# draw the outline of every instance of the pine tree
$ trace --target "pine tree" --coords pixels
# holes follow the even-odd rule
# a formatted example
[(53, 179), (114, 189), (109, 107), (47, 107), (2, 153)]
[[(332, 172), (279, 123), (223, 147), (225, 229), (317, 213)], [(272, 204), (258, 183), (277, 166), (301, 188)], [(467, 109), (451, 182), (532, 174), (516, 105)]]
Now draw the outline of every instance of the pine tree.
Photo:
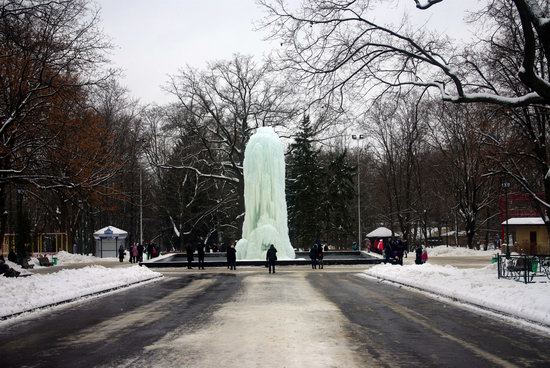
[(301, 122), (294, 143), (290, 144), (287, 167), (287, 196), (289, 227), (291, 241), (295, 247), (308, 248), (321, 236), (321, 212), (319, 208), (319, 202), (323, 192), (321, 188), (322, 182), (321, 177), (322, 167), (319, 163), (319, 150), (315, 149), (313, 145), (315, 133), (311, 125), (309, 116), (304, 116)]
[(333, 241), (342, 244), (350, 233), (352, 233), (352, 217), (350, 213), (351, 203), (355, 196), (355, 189), (353, 179), (357, 169), (347, 163), (347, 150), (342, 152), (330, 153), (326, 155), (325, 159), (326, 163), (324, 173), (324, 190), (321, 208), (323, 216), (323, 227), (326, 241)]

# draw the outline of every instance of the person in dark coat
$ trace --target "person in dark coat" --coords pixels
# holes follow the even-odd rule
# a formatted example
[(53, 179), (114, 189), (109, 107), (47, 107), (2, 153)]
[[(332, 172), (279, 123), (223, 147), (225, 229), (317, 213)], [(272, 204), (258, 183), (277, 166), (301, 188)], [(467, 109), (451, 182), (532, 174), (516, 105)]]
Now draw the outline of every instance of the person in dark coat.
[(227, 250), (227, 257), (228, 265), (231, 270), (236, 270), (236, 249), (234, 245), (230, 245), (232, 246)]
[(153, 244), (151, 243), (150, 242), (147, 246), (147, 259), (151, 259), (152, 258), (153, 248)]
[(121, 244), (118, 250), (119, 260), (121, 262), (123, 262), (124, 258), (125, 252), (124, 246)]
[(204, 270), (205, 250), (205, 246), (203, 242), (201, 241), (199, 242), (198, 242), (196, 248), (197, 246), (198, 260), (198, 268)]
[(398, 263), (401, 265), (403, 265), (403, 259), (404, 255), (405, 247), (404, 243), (399, 239), (396, 242), (396, 248)]
[(266, 260), (268, 264), (269, 270), (270, 275), (272, 272), (275, 273), (275, 268), (277, 257), (276, 255), (277, 251), (273, 244), (271, 244), (269, 249), (267, 251), (266, 256)]
[(317, 246), (315, 243), (310, 250), (309, 252), (309, 256), (311, 260), (312, 269), (316, 269), (317, 265)]
[(422, 264), (422, 252), (423, 254), (422, 246), (418, 245), (416, 248), (415, 253), (416, 253), (415, 264)]
[(8, 256), (8, 260), (12, 262), (17, 263), (17, 257), (16, 253), (15, 253), (13, 248), (11, 249), (10, 250)]
[(188, 265), (187, 267), (188, 269), (192, 269), (192, 263), (194, 259), (193, 252), (194, 254), (194, 251), (192, 246), (189, 242), (186, 246), (186, 253)]
[(321, 246), (320, 242), (317, 246), (317, 259), (319, 267), (319, 269), (323, 269), (324, 266), (323, 261), (324, 256), (322, 244)]
[(137, 247), (138, 253), (138, 262), (143, 262), (143, 258), (144, 248), (143, 244), (139, 243)]
[(393, 253), (393, 249), (392, 245), (393, 241), (387, 241), (385, 245), (384, 250), (385, 263), (391, 263), (392, 253)]

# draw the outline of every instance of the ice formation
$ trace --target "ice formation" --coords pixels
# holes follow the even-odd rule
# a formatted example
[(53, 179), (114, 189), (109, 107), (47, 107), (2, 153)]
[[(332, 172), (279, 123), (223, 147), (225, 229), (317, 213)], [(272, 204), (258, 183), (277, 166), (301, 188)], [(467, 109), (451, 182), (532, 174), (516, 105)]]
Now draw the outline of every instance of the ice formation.
[(278, 136), (271, 127), (261, 127), (250, 139), (245, 149), (244, 168), (244, 183), (245, 215), (242, 234), (242, 238), (237, 242), (237, 259), (264, 259), (270, 244), (275, 244), (278, 259), (295, 259), (295, 254), (288, 237), (287, 208), (285, 194), (285, 164), (282, 144)]

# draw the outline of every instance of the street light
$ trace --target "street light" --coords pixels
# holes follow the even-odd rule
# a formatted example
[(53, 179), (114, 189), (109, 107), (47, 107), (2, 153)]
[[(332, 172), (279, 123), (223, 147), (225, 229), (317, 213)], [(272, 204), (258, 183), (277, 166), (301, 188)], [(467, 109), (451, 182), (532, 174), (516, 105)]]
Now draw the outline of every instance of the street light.
[(364, 135), (358, 134), (360, 135), (354, 135), (352, 135), (352, 140), (357, 140), (358, 145), (357, 160), (357, 194), (358, 194), (357, 198), (358, 202), (357, 201), (358, 215), (358, 246), (360, 252), (361, 250), (361, 219), (360, 196), (360, 179), (359, 160), (361, 147), (360, 146), (360, 140), (364, 139)]
[(508, 259), (510, 258), (509, 239), (508, 215), (508, 189), (511, 185), (509, 181), (505, 180), (504, 180), (501, 185), (502, 187), (505, 191), (505, 208), (506, 226), (505, 224), (506, 232), (506, 258)]
[(16, 188), (16, 209), (17, 213), (16, 222), (15, 245), (17, 252), (18, 262), (22, 265), (23, 259), (26, 259), (26, 250), (23, 242), (24, 242), (22, 231), (23, 215), (22, 205), (23, 199), (24, 190), (20, 188)]

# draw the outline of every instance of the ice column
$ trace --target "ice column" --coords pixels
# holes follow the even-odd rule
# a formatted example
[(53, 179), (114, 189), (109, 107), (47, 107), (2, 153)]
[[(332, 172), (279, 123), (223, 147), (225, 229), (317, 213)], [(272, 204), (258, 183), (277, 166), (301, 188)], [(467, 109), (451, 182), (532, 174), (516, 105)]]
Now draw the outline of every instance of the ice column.
[(261, 127), (250, 139), (245, 149), (244, 164), (244, 185), (245, 215), (242, 234), (242, 238), (237, 242), (237, 259), (264, 259), (268, 248), (272, 243), (276, 246), (278, 259), (295, 259), (295, 254), (288, 237), (287, 208), (285, 194), (285, 164), (282, 144), (278, 136), (271, 127)]

